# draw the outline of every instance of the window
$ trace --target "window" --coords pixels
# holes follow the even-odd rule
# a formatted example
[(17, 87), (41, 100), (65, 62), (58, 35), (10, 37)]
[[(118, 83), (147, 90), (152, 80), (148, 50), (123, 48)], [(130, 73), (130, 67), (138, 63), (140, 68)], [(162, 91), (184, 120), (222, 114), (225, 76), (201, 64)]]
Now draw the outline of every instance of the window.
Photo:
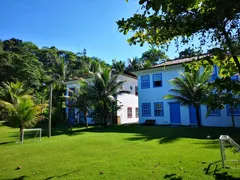
[(135, 117), (138, 118), (139, 117), (138, 114), (138, 107), (136, 107), (135, 110)]
[(133, 89), (131, 85), (130, 88), (131, 91)]
[[(75, 88), (69, 88), (69, 97), (72, 97), (75, 92)], [(71, 98), (69, 101), (68, 99), (68, 104), (73, 104), (74, 102)]]
[(133, 108), (129, 107), (127, 109), (128, 118), (132, 118), (132, 109)]
[(138, 86), (135, 86), (135, 95), (138, 96)]
[[(234, 107), (233, 108), (233, 115), (236, 116), (240, 116), (240, 106), (236, 107), (238, 108)], [(230, 116), (232, 115), (231, 109), (229, 104), (228, 106), (227, 104), (227, 115)]]
[(163, 102), (157, 102), (155, 103), (154, 104), (154, 116), (163, 116)]
[[(210, 110), (209, 116), (220, 116), (220, 109), (213, 109), (215, 110)], [(208, 107), (207, 110), (209, 110)]]
[(151, 115), (151, 103), (142, 103), (142, 116), (145, 117), (150, 117)]
[(141, 88), (144, 89), (150, 88), (150, 80), (148, 79), (150, 79), (149, 75), (144, 75), (146, 76), (141, 76)]
[(162, 74), (160, 73), (158, 74), (154, 74), (153, 77), (153, 87), (161, 87), (162, 85)]

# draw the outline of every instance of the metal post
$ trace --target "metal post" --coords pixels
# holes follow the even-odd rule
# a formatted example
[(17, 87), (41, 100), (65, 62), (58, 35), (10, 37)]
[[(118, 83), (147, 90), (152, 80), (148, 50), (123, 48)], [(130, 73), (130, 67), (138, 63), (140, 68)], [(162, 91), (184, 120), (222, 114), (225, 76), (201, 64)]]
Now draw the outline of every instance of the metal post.
[(49, 116), (48, 131), (48, 137), (51, 137), (51, 122), (52, 108), (52, 93), (53, 87), (51, 82), (50, 86), (50, 90), (49, 101)]
[(222, 166), (224, 169), (225, 165), (225, 153), (224, 146), (223, 142), (224, 144), (223, 140), (219, 139), (220, 144), (220, 148), (222, 161)]
[(22, 135), (21, 133), (22, 137), (22, 145), (24, 141), (23, 137), (24, 139), (24, 131), (22, 129)]
[(40, 129), (40, 141), (41, 141), (42, 129)]

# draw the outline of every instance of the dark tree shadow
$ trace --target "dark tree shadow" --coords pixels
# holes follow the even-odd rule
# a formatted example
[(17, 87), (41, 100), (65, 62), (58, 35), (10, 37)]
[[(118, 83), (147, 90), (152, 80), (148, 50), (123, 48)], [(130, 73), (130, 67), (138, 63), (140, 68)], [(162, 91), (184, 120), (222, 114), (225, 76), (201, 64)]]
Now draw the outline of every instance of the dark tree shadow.
[(229, 176), (227, 172), (222, 172), (224, 173), (216, 173), (215, 175), (215, 179), (218, 180), (240, 180), (240, 176), (238, 177), (234, 177), (230, 175)]
[[(147, 126), (135, 124), (125, 125), (112, 125), (107, 127), (95, 126), (91, 126), (88, 128), (83, 128), (83, 126), (74, 126), (71, 130), (67, 124), (59, 124), (52, 129), (52, 136), (65, 135), (71, 136), (80, 135), (86, 133), (128, 133), (133, 135), (125, 140), (132, 141), (139, 141), (137, 140), (145, 141), (158, 140), (160, 144), (167, 143), (171, 143), (178, 140), (180, 138), (188, 138), (201, 139), (206, 140), (199, 143), (205, 145), (204, 147), (209, 148), (219, 148), (219, 144), (218, 139), (220, 135), (225, 134), (230, 135), (236, 142), (240, 143), (240, 132), (239, 128), (232, 128), (210, 127), (201, 127), (201, 128), (181, 126), (178, 127), (174, 126)], [(43, 137), (48, 135), (48, 127), (46, 123), (44, 124), (40, 124), (36, 127), (42, 128), (42, 135)], [(20, 134), (16, 133), (11, 135), (16, 137)], [(207, 139), (208, 136), (211, 139)]]
[(180, 176), (177, 177), (175, 173), (171, 173), (173, 174), (166, 174), (164, 177), (164, 179), (173, 180), (180, 180), (184, 179)]
[[(238, 128), (228, 128), (204, 127), (198, 128), (186, 127), (180, 126), (182, 127), (160, 126), (153, 126), (131, 125), (125, 126), (122, 125), (118, 126), (110, 126), (106, 128), (98, 126), (87, 128), (89, 129), (77, 129), (72, 131), (72, 136), (77, 135), (88, 132), (95, 133), (132, 133), (133, 136), (125, 139), (130, 141), (134, 141), (138, 140), (149, 141), (157, 139), (160, 144), (165, 143), (170, 143), (175, 141), (181, 138), (185, 138), (204, 139), (203, 144), (206, 144), (206, 147), (215, 148), (219, 148), (219, 144), (218, 140), (219, 136), (223, 134), (227, 134), (231, 136), (235, 141), (240, 142), (240, 132)], [(207, 136), (210, 136), (210, 139), (207, 139)]]
[(9, 180), (23, 180), (27, 178), (27, 176), (21, 176), (16, 178), (10, 179), (6, 179)]
[(14, 142), (15, 141), (10, 141), (6, 142), (0, 142), (0, 145), (10, 144)]
[(77, 172), (81, 170), (74, 170), (76, 171), (72, 171), (68, 173), (62, 174), (64, 175), (53, 176), (46, 178), (43, 180), (57, 179), (61, 178), (68, 179), (65, 177), (69, 175)]

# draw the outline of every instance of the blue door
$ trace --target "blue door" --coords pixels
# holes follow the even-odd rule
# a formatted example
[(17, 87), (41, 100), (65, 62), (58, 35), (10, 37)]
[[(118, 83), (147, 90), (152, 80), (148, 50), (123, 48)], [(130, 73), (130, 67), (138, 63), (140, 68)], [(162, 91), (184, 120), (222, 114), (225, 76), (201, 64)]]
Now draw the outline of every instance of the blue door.
[(180, 103), (176, 102), (171, 102), (170, 104), (169, 102), (170, 110), (170, 120), (171, 124), (177, 124), (177, 125), (181, 124), (181, 120), (180, 109)]
[[(190, 121), (190, 125), (197, 125), (197, 121), (196, 110), (192, 104), (190, 107), (189, 105), (189, 111)], [(200, 113), (201, 115), (201, 109), (199, 109)]]

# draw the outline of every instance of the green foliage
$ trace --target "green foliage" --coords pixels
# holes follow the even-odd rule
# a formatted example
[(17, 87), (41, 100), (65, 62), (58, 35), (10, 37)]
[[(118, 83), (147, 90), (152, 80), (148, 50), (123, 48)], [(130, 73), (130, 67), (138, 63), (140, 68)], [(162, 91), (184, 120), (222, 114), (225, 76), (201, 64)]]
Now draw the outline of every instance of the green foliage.
[(188, 48), (184, 50), (179, 53), (179, 58), (184, 58), (198, 56), (202, 54), (201, 51), (196, 51), (192, 48)]
[(148, 61), (149, 62), (151, 63), (151, 67), (152, 66), (163, 63), (166, 61), (167, 61), (168, 58), (166, 54), (164, 54), (166, 53), (160, 50), (155, 48), (152, 48), (142, 54), (142, 57), (141, 57), (143, 64)]
[(113, 61), (112, 59), (112, 68), (116, 73), (120, 73), (124, 72), (125, 68), (125, 62), (120, 60), (121, 61), (117, 61), (115, 58)]
[(39, 104), (46, 101), (49, 97), (49, 84), (53, 83), (53, 106), (54, 112), (53, 117), (53, 121), (62, 119), (64, 117), (62, 113), (62, 109), (64, 105), (64, 100), (63, 95), (66, 90), (64, 84), (63, 86), (62, 81), (77, 79), (80, 77), (88, 77), (99, 70), (101, 66), (110, 66), (102, 60), (98, 58), (94, 57), (88, 57), (85, 49), (80, 53), (74, 53), (70, 51), (60, 50), (53, 46), (49, 47), (38, 48), (36, 45), (31, 42), (25, 42), (18, 39), (13, 38), (8, 40), (0, 41), (0, 85), (4, 82), (16, 82), (20, 81), (26, 84), (24, 88), (33, 89), (32, 95), (34, 93), (33, 100)]
[(168, 47), (171, 42), (175, 40), (176, 45), (188, 44), (194, 38), (199, 39), (201, 47), (202, 46), (210, 43), (213, 48), (217, 46), (224, 50), (225, 54), (229, 57), (224, 58), (227, 62), (232, 56), (239, 73), (240, 73), (240, 64), (237, 55), (239, 51), (240, 24), (239, 22), (240, 18), (239, 14), (240, 10), (240, 1), (232, 0), (227, 1), (207, 0), (191, 0), (187, 1), (183, 0), (139, 0), (139, 5), (142, 9), (141, 13), (136, 13), (131, 17), (117, 21), (119, 31), (125, 34), (131, 32), (135, 32), (128, 40), (130, 45), (139, 43), (141, 46), (146, 42), (151, 45)]
[(41, 116), (42, 111), (43, 111), (46, 106), (46, 104), (42, 104), (36, 105), (35, 104), (31, 95), (32, 91), (25, 88), (24, 84), (20, 82), (15, 82), (17, 83), (4, 83), (2, 89), (1, 87), (0, 102), (0, 107), (6, 109), (8, 113), (7, 118), (8, 122), (13, 126), (18, 126), (21, 128), (33, 127), (36, 123), (42, 119)]
[(168, 95), (164, 96), (164, 99), (168, 99), (178, 101), (181, 105), (185, 106), (189, 106), (193, 105), (196, 109), (198, 124), (200, 126), (199, 108), (201, 104), (206, 98), (206, 96), (211, 90), (207, 84), (210, 78), (211, 72), (212, 71), (204, 71), (201, 75), (200, 70), (193, 70), (191, 73), (187, 72), (184, 73), (180, 72), (179, 75), (181, 76), (170, 80), (170, 82), (175, 88), (170, 90)]
[(14, 104), (16, 103), (18, 97), (21, 97), (25, 95), (29, 95), (32, 94), (32, 90), (31, 89), (27, 89), (24, 83), (17, 81), (16, 83), (10, 82), (4, 82), (0, 88), (0, 99), (8, 102)]
[[(215, 91), (210, 92), (204, 102), (209, 108), (207, 115), (208, 116), (210, 112), (210, 110), (219, 109), (223, 109), (225, 105), (229, 105), (231, 110), (238, 107), (240, 103), (240, 82), (231, 80), (231, 78), (227, 77), (225, 78), (218, 78), (214, 81), (213, 82), (209, 82), (208, 86), (209, 86)], [(232, 121), (233, 127), (235, 127), (234, 116), (233, 112), (232, 115)]]
[(47, 105), (45, 104), (43, 104), (35, 105), (33, 101), (31, 96), (27, 95), (25, 95), (17, 98), (15, 103), (14, 104), (8, 103), (10, 102), (0, 100), (0, 104), (4, 106), (4, 108), (6, 108), (8, 112), (8, 116), (7, 119), (10, 125), (17, 127), (18, 126), (21, 128), (25, 128), (34, 127), (42, 118), (41, 116), (42, 112)]

